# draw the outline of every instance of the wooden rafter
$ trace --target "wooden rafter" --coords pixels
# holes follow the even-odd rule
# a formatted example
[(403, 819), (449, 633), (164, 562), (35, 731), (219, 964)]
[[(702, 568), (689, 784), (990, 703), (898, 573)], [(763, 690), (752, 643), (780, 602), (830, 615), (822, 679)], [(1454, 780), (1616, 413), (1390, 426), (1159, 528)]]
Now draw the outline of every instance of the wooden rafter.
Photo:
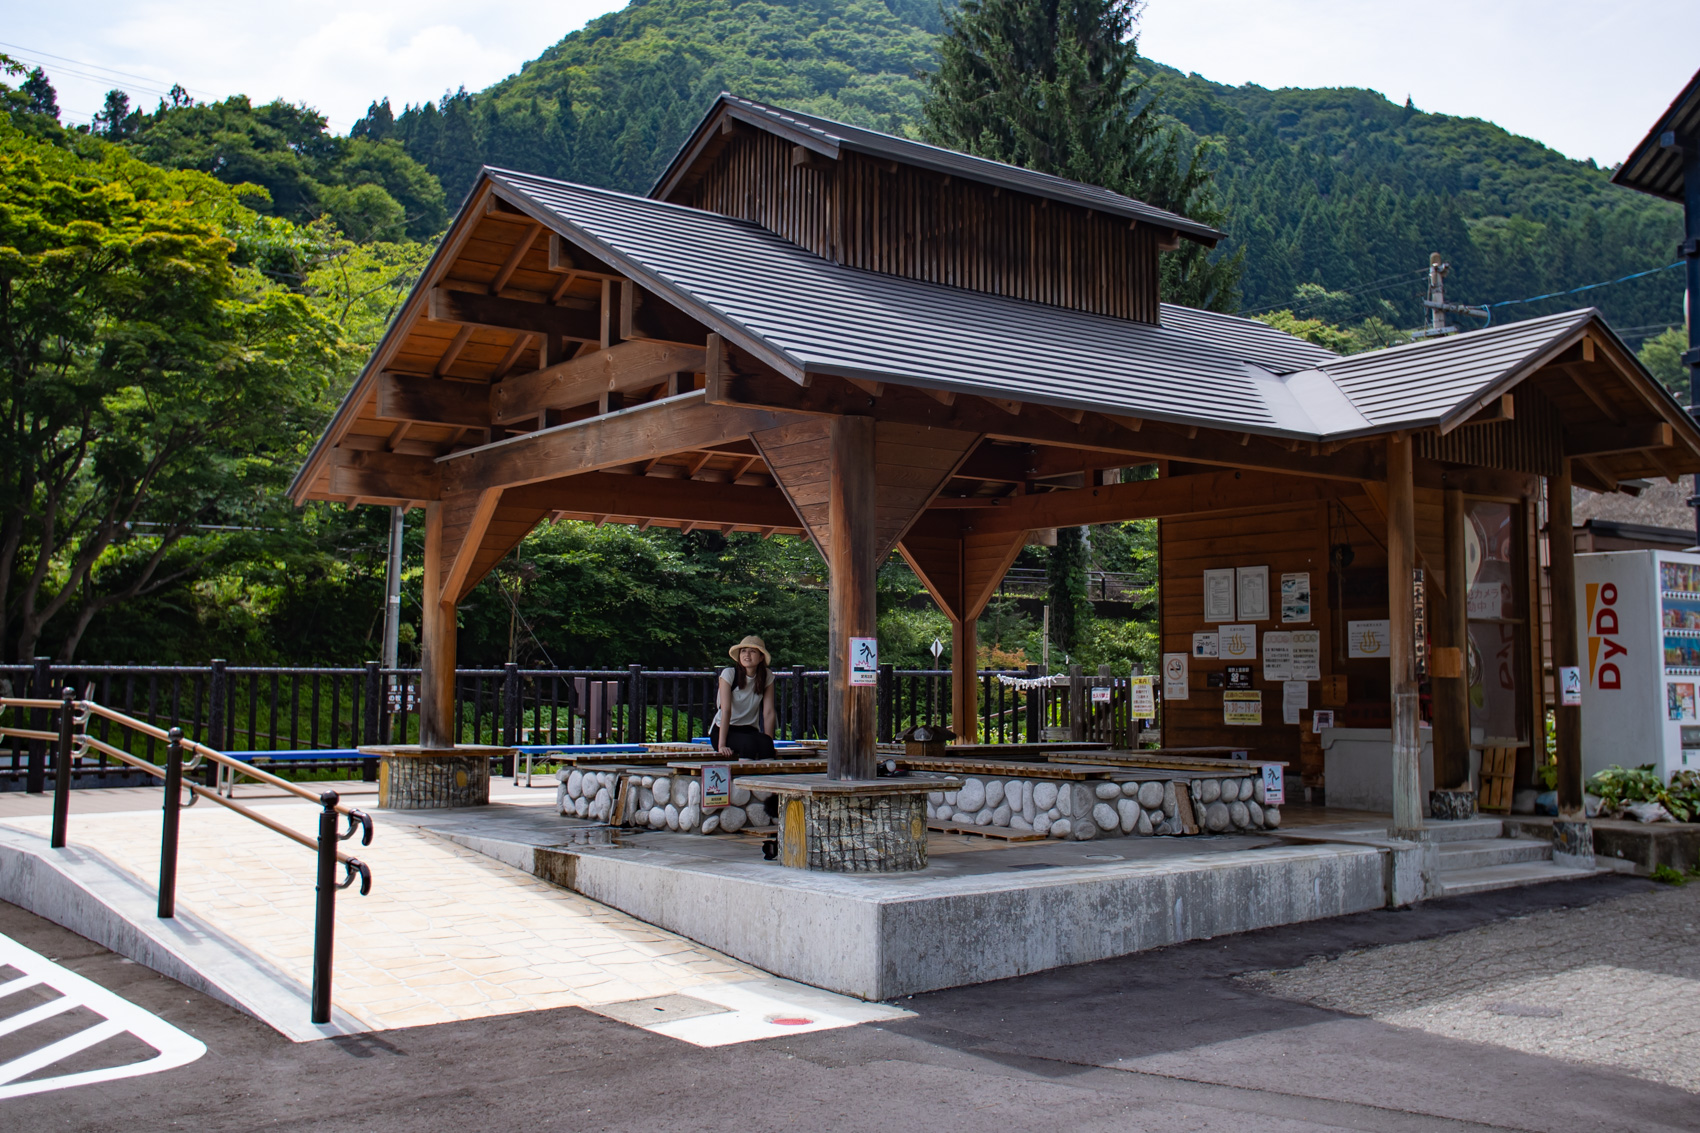
[(499, 295), (509, 282), (545, 227), (539, 222), (533, 222), (514, 245), (512, 250), (489, 285), (488, 293), (493, 296)]
[(628, 341), (497, 383), (490, 394), (494, 422), (508, 424), (534, 418), (548, 409), (565, 408), (593, 401), (606, 392), (631, 393), (678, 372), (700, 372), (705, 364), (704, 349), (644, 341)]

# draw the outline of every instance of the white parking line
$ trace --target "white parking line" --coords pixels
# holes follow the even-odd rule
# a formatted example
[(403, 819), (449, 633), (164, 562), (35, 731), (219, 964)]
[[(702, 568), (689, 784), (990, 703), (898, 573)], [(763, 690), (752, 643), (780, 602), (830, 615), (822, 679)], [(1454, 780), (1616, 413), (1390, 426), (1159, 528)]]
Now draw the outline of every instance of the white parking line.
[[(0, 1035), (13, 1033), (81, 1006), (102, 1017), (102, 1021), (0, 1065), (0, 1099), (160, 1072), (192, 1063), (206, 1053), (206, 1045), (172, 1025), (93, 982), (0, 934), (0, 965), (22, 971), (23, 975), (0, 984), (0, 1007), (6, 997), (32, 987), (45, 986), (60, 993), (57, 999), (0, 1019)], [(157, 1052), (154, 1057), (137, 1062), (22, 1082), (18, 1080), (82, 1051), (127, 1032)]]

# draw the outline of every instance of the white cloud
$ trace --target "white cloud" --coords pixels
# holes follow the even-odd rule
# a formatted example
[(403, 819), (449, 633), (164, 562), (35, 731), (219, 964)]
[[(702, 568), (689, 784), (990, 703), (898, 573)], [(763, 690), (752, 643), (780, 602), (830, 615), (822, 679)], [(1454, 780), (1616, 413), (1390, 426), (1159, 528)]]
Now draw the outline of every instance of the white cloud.
[[(1622, 159), (1693, 72), (1700, 35), (1700, 4), (1685, 0), (1480, 0), (1472, 5), (1437, 6), (1369, 0), (1151, 0), (1143, 18), (1142, 49), (1150, 57), (1221, 82), (1314, 87), (1363, 86), (1401, 102), (1408, 93), (1423, 110), (1487, 118), (1577, 157), (1594, 157), (1606, 165)], [(158, 0), (85, 0), (79, 4), (14, 5), (0, 34), (12, 54), (45, 64), (69, 120), (86, 121), (114, 85), (148, 106), (177, 81), (201, 99), (244, 93), (261, 102), (277, 97), (314, 105), (345, 131), (374, 98), (388, 96), (398, 108), (464, 85), (475, 91), (499, 79), (620, 0), (513, 0), (479, 5), (437, 0), (299, 0), (286, 6)], [(101, 71), (38, 55), (44, 52), (108, 69)]]

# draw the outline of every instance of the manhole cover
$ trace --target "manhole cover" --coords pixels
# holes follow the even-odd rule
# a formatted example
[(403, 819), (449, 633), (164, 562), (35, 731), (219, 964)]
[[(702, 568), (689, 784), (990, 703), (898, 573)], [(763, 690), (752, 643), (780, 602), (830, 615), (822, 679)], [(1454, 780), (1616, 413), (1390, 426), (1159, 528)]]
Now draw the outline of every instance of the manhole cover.
[(644, 1027), (666, 1022), (728, 1012), (728, 1008), (686, 995), (671, 994), (656, 997), (598, 1005), (586, 1006), (588, 1010), (630, 1025)]

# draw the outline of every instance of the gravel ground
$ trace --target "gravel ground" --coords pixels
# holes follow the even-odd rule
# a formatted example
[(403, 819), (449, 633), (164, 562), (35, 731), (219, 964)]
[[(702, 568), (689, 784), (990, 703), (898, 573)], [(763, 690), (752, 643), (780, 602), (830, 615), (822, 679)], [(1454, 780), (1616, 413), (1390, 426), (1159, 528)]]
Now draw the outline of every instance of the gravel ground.
[(1354, 951), (1289, 969), (1248, 973), (1239, 982), (1268, 994), (1435, 1035), (1611, 1069), (1689, 1091), (1700, 1092), (1700, 884), (1642, 893), (1581, 908), (1566, 908), (1517, 917), (1448, 936)]

